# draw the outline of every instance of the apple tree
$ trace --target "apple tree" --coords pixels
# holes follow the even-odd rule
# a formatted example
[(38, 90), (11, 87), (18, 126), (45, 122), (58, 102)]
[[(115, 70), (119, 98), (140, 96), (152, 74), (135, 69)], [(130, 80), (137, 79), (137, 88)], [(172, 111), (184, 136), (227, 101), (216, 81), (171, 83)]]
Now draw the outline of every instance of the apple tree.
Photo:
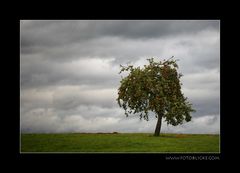
[(124, 66), (120, 65), (121, 69), (119, 73), (126, 72), (129, 74), (126, 77), (122, 77), (118, 91), (118, 96), (117, 100), (120, 107), (122, 107), (125, 111), (126, 116), (132, 113), (140, 116), (140, 119), (149, 120), (149, 111), (154, 112), (157, 120), (154, 136), (159, 136), (163, 117), (167, 123), (175, 126), (183, 123), (184, 121), (188, 122), (192, 119), (190, 113), (195, 111), (192, 107), (192, 105), (183, 94), (181, 91), (181, 85), (180, 79), (182, 74), (177, 72), (178, 66), (176, 62), (178, 60), (174, 60), (170, 58), (171, 59), (155, 62), (153, 58), (147, 59), (149, 63), (142, 68), (131, 65)]

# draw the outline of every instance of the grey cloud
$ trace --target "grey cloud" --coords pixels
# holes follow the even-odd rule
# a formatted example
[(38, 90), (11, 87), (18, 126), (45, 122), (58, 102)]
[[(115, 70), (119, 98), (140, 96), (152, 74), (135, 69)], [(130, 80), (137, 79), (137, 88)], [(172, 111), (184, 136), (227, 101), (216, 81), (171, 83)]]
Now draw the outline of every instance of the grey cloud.
[(86, 59), (82, 59), (75, 61), (71, 61), (63, 63), (57, 63), (45, 61), (32, 60), (28, 61), (22, 60), (21, 69), (21, 86), (24, 88), (29, 88), (34, 87), (36, 88), (49, 86), (68, 85), (94, 85), (95, 87), (99, 86), (112, 87), (118, 85), (120, 76), (118, 74), (119, 66), (112, 66), (111, 59), (106, 59), (94, 58), (90, 59), (84, 58)]
[[(184, 53), (183, 56), (193, 56), (200, 55), (195, 58), (199, 60), (208, 55), (210, 60), (214, 53), (216, 53), (215, 49), (209, 49), (210, 47), (208, 42), (212, 43), (209, 36), (219, 33), (219, 21), (56, 21), (52, 23), (49, 21), (42, 21), (28, 22), (25, 27), (24, 20), (21, 29), (21, 48), (22, 56), (29, 52), (31, 57), (38, 54), (38, 59), (40, 60), (44, 59), (48, 61), (68, 61), (88, 56), (90, 58), (98, 56), (105, 57), (114, 57), (117, 63), (124, 63), (131, 58), (134, 61), (141, 56), (159, 56), (166, 55), (166, 57), (171, 57), (175, 53), (179, 53), (175, 49), (185, 50), (183, 49), (189, 48), (188, 52)], [(32, 43), (26, 45), (23, 40), (27, 40)], [(201, 34), (202, 31), (207, 31), (211, 34), (206, 33), (205, 35)], [(43, 23), (43, 28), (39, 27), (38, 23)], [(132, 38), (135, 34), (137, 40)], [(199, 43), (199, 40), (203, 42), (205, 41), (205, 43)], [(181, 51), (179, 56), (184, 52)], [(149, 38), (147, 39), (139, 39), (141, 38)], [(200, 39), (205, 37), (205, 40)], [(212, 53), (209, 51), (215, 51)], [(179, 41), (174, 41), (174, 39)]]
[(216, 69), (209, 69), (207, 70), (203, 69), (203, 70), (196, 73), (188, 74), (182, 77), (182, 81), (183, 85), (182, 89), (185, 96), (189, 97), (190, 100), (195, 108), (197, 112), (192, 115), (196, 116), (200, 116), (208, 114), (220, 114), (220, 85), (219, 83), (220, 79), (220, 75), (218, 70)]
[(216, 31), (220, 30), (219, 29), (219, 21), (136, 21), (131, 21), (26, 21), (21, 22), (21, 46), (22, 53), (32, 53), (34, 49), (36, 50), (42, 50), (42, 48), (53, 48), (59, 46), (71, 45), (75, 43), (80, 43), (84, 41), (89, 41), (104, 37), (117, 37), (131, 39), (154, 39), (162, 37), (166, 38), (170, 36), (172, 37), (176, 35), (183, 34), (195, 34), (200, 31), (208, 29)]
[(212, 29), (217, 30), (219, 25), (217, 21), (207, 21), (203, 22), (195, 21), (161, 21), (159, 22), (154, 20), (152, 21), (123, 21), (120, 23), (115, 24), (113, 23), (106, 28), (105, 27), (103, 28), (101, 33), (105, 34), (116, 35), (122, 35), (123, 37), (130, 38), (138, 38), (136, 39), (143, 38), (151, 38), (173, 36), (179, 34), (187, 33), (188, 34), (192, 32), (195, 33), (203, 29)]
[(20, 71), (21, 97), (21, 131), (26, 132), (85, 132), (110, 131), (133, 132), (153, 132), (157, 120), (153, 117), (149, 122), (141, 121), (137, 116), (125, 117), (124, 111), (119, 108), (116, 102), (117, 90), (121, 78), (119, 74), (119, 65), (129, 63), (142, 66), (147, 63), (146, 58), (154, 57), (158, 60), (167, 59), (174, 55), (179, 60), (179, 71), (183, 73), (183, 91), (193, 104), (197, 112), (193, 114), (193, 122), (175, 128), (163, 125), (163, 131), (167, 132), (202, 133), (214, 133), (219, 131), (220, 97), (220, 76), (219, 72), (220, 60), (220, 38), (219, 21), (21, 21), (20, 31), (21, 39)]
[(96, 105), (104, 107), (112, 107), (117, 104), (116, 103), (117, 91), (114, 89), (99, 89), (83, 90), (80, 88), (73, 87), (67, 88), (68, 87), (64, 87), (62, 88), (54, 91), (53, 98), (53, 105), (55, 108), (69, 110), (67, 109), (72, 109), (79, 105)]

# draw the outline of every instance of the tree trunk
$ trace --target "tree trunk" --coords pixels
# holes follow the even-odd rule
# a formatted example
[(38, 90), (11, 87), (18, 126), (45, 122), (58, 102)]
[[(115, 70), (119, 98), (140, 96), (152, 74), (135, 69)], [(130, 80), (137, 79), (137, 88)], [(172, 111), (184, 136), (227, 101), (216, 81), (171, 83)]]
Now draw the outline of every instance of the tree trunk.
[(154, 136), (159, 136), (160, 134), (161, 126), (162, 118), (162, 114), (159, 113), (158, 115), (158, 119), (155, 130)]

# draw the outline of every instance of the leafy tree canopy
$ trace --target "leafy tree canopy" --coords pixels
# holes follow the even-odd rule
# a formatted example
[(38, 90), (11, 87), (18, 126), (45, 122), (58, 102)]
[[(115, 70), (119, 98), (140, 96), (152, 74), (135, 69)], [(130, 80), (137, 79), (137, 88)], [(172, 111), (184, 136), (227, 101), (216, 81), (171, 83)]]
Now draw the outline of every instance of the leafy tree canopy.
[(124, 66), (120, 65), (121, 69), (119, 73), (126, 72), (130, 73), (120, 81), (121, 84), (118, 90), (118, 96), (117, 100), (120, 107), (122, 107), (125, 111), (126, 116), (132, 113), (139, 113), (141, 119), (149, 120), (149, 112), (151, 111), (155, 113), (157, 117), (162, 116), (168, 124), (175, 126), (183, 123), (183, 121), (189, 122), (191, 119), (190, 111), (191, 112), (195, 111), (187, 100), (187, 96), (186, 98), (181, 91), (181, 86), (180, 79), (183, 74), (177, 72), (178, 66), (176, 62), (178, 60), (173, 60), (172, 58), (158, 62), (155, 62), (153, 58), (147, 59), (149, 64), (144, 66), (143, 68), (137, 67), (136, 68), (131, 65)]

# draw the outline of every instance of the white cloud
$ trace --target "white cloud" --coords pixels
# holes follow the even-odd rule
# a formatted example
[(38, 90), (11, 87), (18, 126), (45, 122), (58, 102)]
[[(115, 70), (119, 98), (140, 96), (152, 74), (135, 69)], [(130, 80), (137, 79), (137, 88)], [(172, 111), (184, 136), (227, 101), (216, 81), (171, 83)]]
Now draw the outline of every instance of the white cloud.
[(184, 133), (201, 134), (208, 133), (215, 134), (219, 134), (220, 132), (220, 116), (218, 115), (205, 115), (205, 116), (193, 118), (192, 121), (179, 126), (174, 127), (172, 126), (167, 127), (166, 124), (163, 128), (163, 131), (167, 133)]
[[(77, 114), (73, 114), (65, 115), (61, 117), (57, 111), (58, 110), (46, 109), (42, 109), (40, 108), (32, 110), (21, 117), (21, 128), (23, 132), (42, 132), (44, 133), (49, 132), (53, 132), (57, 133), (62, 132), (123, 132), (144, 132), (153, 133), (156, 125), (156, 119), (152, 116), (149, 121), (140, 120), (138, 116), (133, 115), (129, 117), (125, 117), (123, 111), (118, 108), (112, 109), (103, 108), (94, 106), (83, 107), (79, 107), (80, 112)], [(206, 115), (201, 117), (194, 117), (191, 122), (185, 123), (181, 125), (174, 127), (176, 126), (167, 125), (163, 120), (161, 132), (166, 133), (191, 133), (195, 134), (204, 133), (220, 133), (220, 115)]]

